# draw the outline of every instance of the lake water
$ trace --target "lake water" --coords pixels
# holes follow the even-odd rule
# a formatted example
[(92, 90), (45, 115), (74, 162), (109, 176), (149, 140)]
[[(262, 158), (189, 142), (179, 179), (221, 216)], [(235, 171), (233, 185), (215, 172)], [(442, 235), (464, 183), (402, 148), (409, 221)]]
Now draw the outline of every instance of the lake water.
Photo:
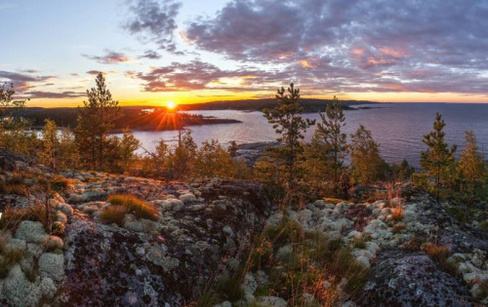
[[(381, 153), (388, 162), (398, 162), (405, 158), (415, 166), (419, 166), (420, 151), (425, 150), (425, 146), (422, 142), (423, 135), (431, 131), (436, 112), (440, 112), (447, 125), (444, 129), (446, 133), (446, 140), (451, 144), (457, 144), (459, 152), (464, 142), (464, 130), (471, 130), (475, 132), (480, 150), (484, 153), (488, 146), (488, 104), (421, 104), (410, 103), (406, 104), (380, 104), (368, 105), (372, 109), (364, 109), (349, 111), (345, 111), (346, 123), (344, 131), (350, 134), (361, 124), (365, 125), (367, 129), (371, 130), (374, 138), (380, 145)], [(239, 144), (269, 141), (275, 141), (276, 134), (261, 112), (248, 112), (229, 110), (219, 110), (217, 111), (193, 111), (192, 113), (223, 118), (237, 119), (243, 123), (196, 126), (190, 126), (194, 140), (199, 144), (205, 140), (216, 139), (225, 146), (234, 140)], [(162, 139), (176, 143), (178, 131), (137, 131), (133, 134), (142, 142), (142, 146), (149, 151), (153, 151), (158, 141)], [(320, 120), (319, 114), (303, 114), (308, 118)], [(311, 139), (314, 129), (310, 129), (306, 134), (307, 142)]]

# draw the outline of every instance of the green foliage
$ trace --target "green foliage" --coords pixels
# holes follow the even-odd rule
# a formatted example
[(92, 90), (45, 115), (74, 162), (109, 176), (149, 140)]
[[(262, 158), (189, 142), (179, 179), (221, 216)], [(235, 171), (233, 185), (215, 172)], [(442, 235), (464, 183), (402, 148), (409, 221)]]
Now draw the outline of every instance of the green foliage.
[(263, 109), (264, 116), (273, 127), (276, 133), (280, 135), (277, 139), (278, 142), (282, 142), (284, 146), (276, 149), (285, 166), (287, 182), (288, 187), (293, 187), (297, 176), (295, 172), (296, 164), (298, 155), (304, 150), (300, 141), (304, 138), (303, 133), (311, 126), (315, 124), (315, 121), (301, 118), (302, 110), (303, 110), (298, 101), (300, 98), (299, 89), (295, 89), (292, 82), (285, 95), (285, 88), (278, 89), (276, 97), (278, 101), (278, 106), (273, 109)]
[(137, 158), (135, 152), (141, 144), (139, 140), (135, 138), (133, 134), (132, 134), (128, 128), (123, 131), (123, 136), (120, 142), (119, 148), (120, 158), (121, 159), (120, 163), (122, 168), (124, 172), (128, 172), (131, 166)]
[(187, 131), (182, 137), (177, 146), (174, 150), (172, 154), (172, 159), (171, 163), (172, 167), (170, 168), (171, 172), (169, 177), (172, 179), (174, 178), (181, 179), (188, 177), (190, 175), (191, 171), (197, 151), (197, 146), (192, 137), (190, 131)]
[(372, 137), (371, 132), (362, 125), (360, 125), (356, 132), (351, 135), (351, 161), (352, 175), (356, 182), (363, 185), (370, 185), (381, 179), (385, 179), (385, 175), (387, 168), (386, 162), (380, 157), (379, 146)]
[(437, 112), (435, 121), (433, 125), (433, 131), (425, 135), (423, 141), (428, 147), (426, 151), (422, 151), (421, 154), (420, 164), (423, 168), (426, 174), (434, 180), (433, 185), (429, 184), (428, 186), (428, 190), (436, 195), (438, 200), (441, 192), (442, 186), (448, 179), (449, 169), (452, 165), (454, 161), (454, 154), (456, 150), (456, 146), (454, 144), (450, 149), (444, 138), (446, 133), (443, 130), (445, 123), (442, 119), (441, 115)]
[(480, 198), (484, 196), (484, 192), (486, 192), (485, 180), (486, 176), (486, 170), (483, 155), (479, 152), (474, 133), (471, 131), (465, 131), (465, 147), (461, 154), (461, 156), (457, 165), (457, 173), (461, 182), (459, 191), (472, 197)]
[(13, 151), (33, 156), (36, 152), (39, 146), (39, 143), (35, 134), (30, 129), (30, 122), (21, 116), (25, 106), (26, 100), (14, 100), (13, 96), (15, 93), (13, 86), (5, 83), (0, 88), (0, 147)]
[(395, 181), (407, 181), (411, 179), (413, 174), (415, 173), (415, 168), (409, 164), (407, 160), (405, 159), (400, 163), (393, 163), (391, 166), (391, 171), (392, 179)]
[(118, 101), (114, 101), (110, 92), (107, 88), (105, 82), (105, 78), (101, 72), (96, 79), (96, 87), (87, 91), (88, 101), (84, 101), (84, 107), (79, 109), (79, 114), (75, 131), (76, 140), (82, 160), (92, 169), (100, 170), (104, 170), (106, 166), (106, 147), (113, 145), (113, 141), (107, 139), (108, 133), (114, 128), (115, 122), (121, 115)]
[(59, 145), (59, 141), (57, 133), (57, 127), (54, 121), (50, 120), (46, 120), (45, 125), (42, 131), (42, 148), (38, 155), (41, 163), (52, 168), (56, 169), (57, 165), (57, 153)]
[(334, 100), (331, 104), (327, 105), (325, 114), (319, 113), (322, 122), (318, 124), (311, 145), (311, 153), (313, 159), (317, 159), (319, 163), (325, 167), (325, 172), (330, 173), (332, 178), (327, 178), (338, 185), (340, 176), (344, 170), (344, 161), (348, 148), (346, 138), (346, 134), (341, 130), (345, 125), (345, 116), (338, 98), (334, 96)]
[(231, 141), (231, 142), (228, 148), (228, 151), (231, 157), (233, 158), (237, 156), (238, 146), (236, 142), (235, 141)]
[(73, 169), (77, 169), (80, 165), (80, 156), (79, 149), (76, 143), (74, 134), (71, 130), (66, 128), (61, 130), (61, 134), (58, 136), (59, 142), (57, 152), (57, 168), (60, 170)]
[(202, 143), (202, 147), (198, 150), (194, 164), (194, 172), (197, 177), (206, 178), (218, 177), (229, 178), (234, 178), (237, 174), (237, 169), (236, 164), (229, 153), (219, 144), (217, 140), (211, 140), (210, 142), (206, 141)]
[(254, 180), (261, 182), (265, 184), (268, 190), (270, 195), (276, 200), (282, 199), (285, 194), (285, 190), (283, 182), (283, 178), (285, 178), (286, 171), (285, 166), (282, 162), (279, 151), (272, 147), (268, 147), (259, 158), (254, 167)]

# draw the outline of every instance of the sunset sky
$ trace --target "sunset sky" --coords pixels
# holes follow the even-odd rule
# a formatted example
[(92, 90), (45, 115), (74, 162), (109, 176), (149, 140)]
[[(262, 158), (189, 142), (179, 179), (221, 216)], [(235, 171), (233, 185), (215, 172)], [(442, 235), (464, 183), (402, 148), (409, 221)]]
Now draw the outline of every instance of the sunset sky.
[(156, 105), (172, 101), (183, 103), (249, 98), (273, 98), (276, 88), (293, 82), (301, 89), (302, 97), (355, 99), (385, 101), (488, 102), (488, 1), (457, 0), (401, 1), (304, 0), (300, 1), (272, 0), (241, 1), (199, 0), (174, 1), (170, 0), (89, 0), (77, 1), (55, 0), (0, 0), (0, 19), (2, 23), (2, 35), (0, 51), (0, 81), (13, 82), (18, 97), (31, 98), (28, 106), (77, 106), (85, 99), (86, 89), (94, 86), (95, 75), (99, 70), (105, 73), (112, 95), (123, 105)]

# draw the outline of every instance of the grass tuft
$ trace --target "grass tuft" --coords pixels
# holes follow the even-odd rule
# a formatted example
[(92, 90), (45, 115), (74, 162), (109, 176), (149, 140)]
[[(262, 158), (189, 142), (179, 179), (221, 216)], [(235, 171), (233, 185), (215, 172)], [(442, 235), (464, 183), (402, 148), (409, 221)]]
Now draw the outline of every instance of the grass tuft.
[(402, 207), (391, 208), (391, 215), (393, 220), (398, 222), (399, 221), (403, 220), (404, 216), (404, 211)]
[(0, 230), (15, 229), (21, 222), (25, 220), (38, 221), (45, 225), (46, 225), (46, 210), (44, 206), (37, 204), (39, 205), (34, 205), (26, 209), (11, 209), (4, 213), (0, 222)]
[(101, 213), (100, 218), (103, 222), (110, 224), (114, 223), (121, 227), (122, 227), (124, 218), (127, 211), (125, 207), (123, 206), (118, 205), (118, 206), (113, 205), (108, 207)]
[(131, 195), (111, 195), (108, 200), (113, 206), (124, 206), (128, 213), (132, 213), (138, 218), (142, 218), (157, 221), (159, 217), (159, 212), (155, 206), (137, 198)]
[(100, 218), (103, 221), (107, 223), (115, 223), (122, 227), (124, 218), (127, 213), (130, 213), (134, 215), (138, 218), (147, 219), (155, 221), (159, 220), (159, 212), (155, 206), (148, 203), (133, 196), (129, 195), (111, 195), (108, 200), (111, 205), (108, 207), (101, 213)]
[(8, 275), (9, 269), (13, 264), (17, 263), (22, 259), (24, 255), (24, 251), (22, 250), (16, 250), (12, 249), (12, 250), (3, 251), (2, 256), (3, 256), (0, 260), (0, 279), (5, 279)]

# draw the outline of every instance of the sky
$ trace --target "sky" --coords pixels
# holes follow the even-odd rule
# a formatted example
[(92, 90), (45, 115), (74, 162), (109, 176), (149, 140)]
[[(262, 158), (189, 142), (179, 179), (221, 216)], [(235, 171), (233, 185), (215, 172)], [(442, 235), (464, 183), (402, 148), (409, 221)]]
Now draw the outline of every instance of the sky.
[(405, 0), (401, 1), (373, 0), (305, 0), (298, 1), (276, 0), (90, 0), (78, 1), (56, 0), (0, 0), (0, 19), (2, 23), (0, 50), (0, 81), (13, 83), (17, 98), (30, 98), (28, 106), (79, 106), (86, 98), (86, 90), (94, 86), (96, 73), (103, 72), (113, 96), (122, 105), (160, 105), (168, 102), (187, 103), (239, 99), (273, 98), (277, 88), (293, 82), (301, 91), (302, 97), (351, 99), (387, 102), (488, 102), (488, 0)]

